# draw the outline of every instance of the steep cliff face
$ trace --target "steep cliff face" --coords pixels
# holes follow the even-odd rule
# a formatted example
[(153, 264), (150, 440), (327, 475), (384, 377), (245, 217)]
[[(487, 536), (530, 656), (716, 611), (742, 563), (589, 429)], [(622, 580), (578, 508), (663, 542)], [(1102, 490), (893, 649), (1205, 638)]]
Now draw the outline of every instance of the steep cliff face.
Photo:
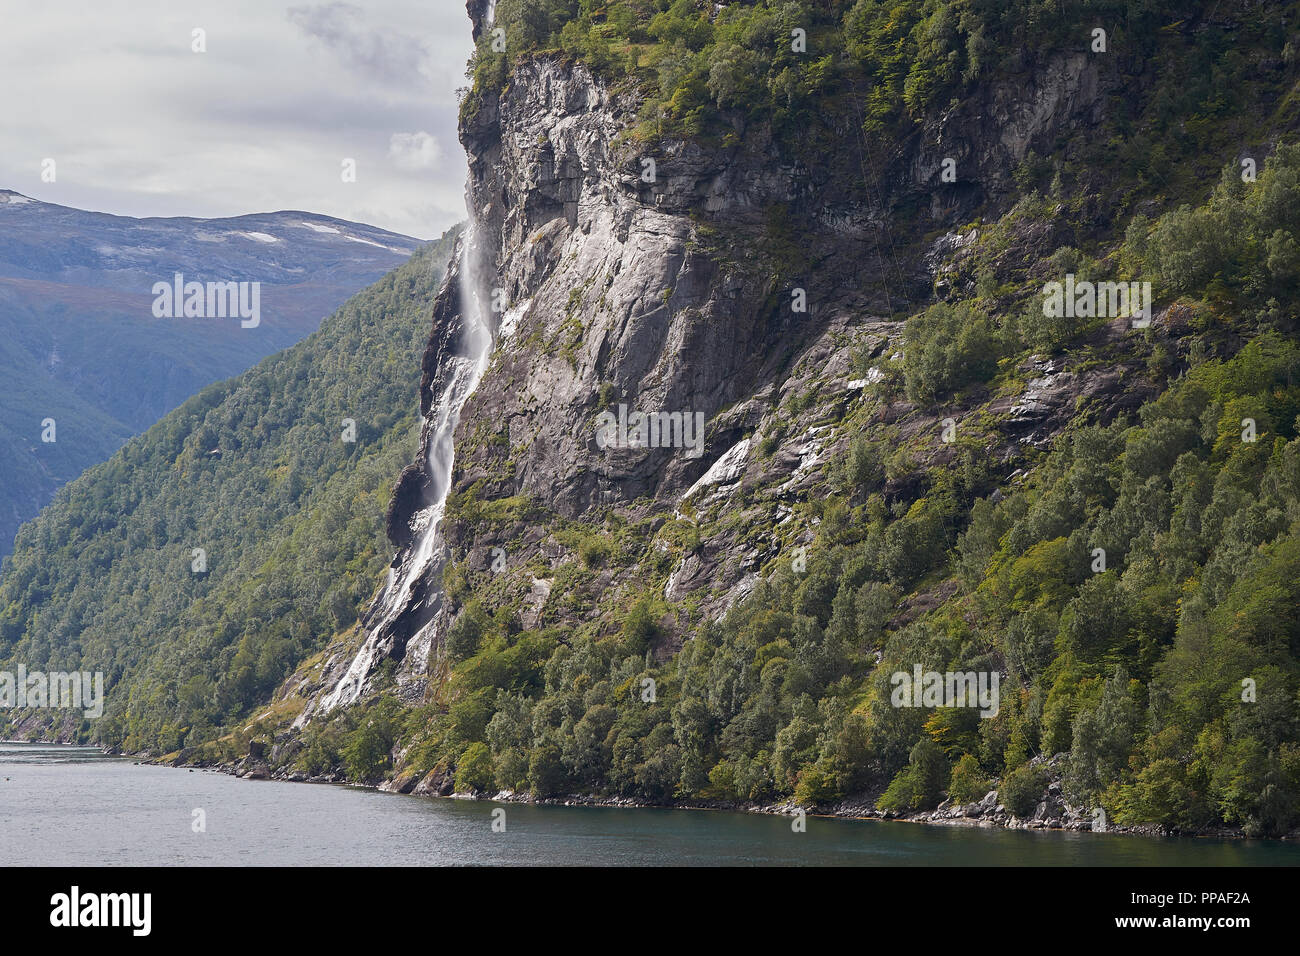
[[(1013, 12), (929, 4), (677, 4), (583, 12), (574, 4), (502, 4), (517, 46), (493, 55), (489, 3), (472, 0), (478, 57), (462, 120), (472, 224), (434, 305), (421, 382), (422, 450), (398, 481), (387, 518), (396, 558), (364, 621), (298, 670), (261, 717), (203, 748), (202, 760), (246, 760), (247, 737), (271, 736), (268, 759), (279, 775), (367, 782), (402, 791), (806, 806), (1083, 826), (1097, 805), (1117, 820), (1196, 829), (1228, 823), (1276, 835), (1300, 822), (1295, 748), (1297, 635), (1258, 593), (1294, 604), (1300, 552), (1300, 351), (1293, 302), (1300, 298), (1296, 54), (1282, 13), (1240, 0), (1188, 18), (1162, 2), (1117, 15), (1105, 53), (1076, 8), (1045, 29), (1055, 4), (1017, 0)], [(984, 710), (930, 693), (960, 677), (1000, 688)], [(793, 16), (807, 18), (817, 58), (786, 55)], [(1139, 318), (1114, 298), (1132, 282), (1153, 307)]]
[[(608, 627), (625, 605), (650, 588), (666, 602), (655, 653), (668, 656), (693, 626), (716, 616), (754, 588), (766, 563), (811, 535), (788, 521), (795, 505), (818, 491), (828, 462), (840, 456), (852, 435), (825, 425), (828, 415), (858, 402), (866, 382), (852, 371), (855, 348), (875, 357), (897, 354), (900, 319), (939, 289), (958, 281), (964, 240), (949, 232), (976, 209), (1005, 209), (1017, 198), (1010, 174), (1034, 147), (1045, 150), (1062, 135), (1082, 136), (1097, 118), (1104, 88), (1095, 62), (1081, 55), (1055, 55), (927, 122), (922, 132), (886, 155), (871, 155), (854, 108), (832, 119), (826, 149), (792, 155), (766, 128), (735, 117), (732, 145), (677, 141), (642, 143), (630, 135), (640, 101), (635, 91), (613, 90), (581, 63), (544, 55), (518, 63), (504, 92), (487, 96), (460, 129), (470, 168), (467, 196), (474, 224), (436, 301), (419, 396), (425, 421), (420, 458), (400, 476), (388, 514), (389, 536), (399, 550), (385, 586), (362, 624), (362, 649), (339, 644), (321, 671), (296, 688), (310, 699), (299, 721), (367, 696), (384, 661), (393, 660), (396, 693), (410, 704), (437, 697), (444, 639), (462, 604), (448, 598), (444, 571), (490, 577), (489, 603), (512, 612), (518, 626)], [(995, 454), (1009, 473), (1027, 436), (1055, 434), (1078, 398), (1114, 391), (1119, 372), (1055, 380), (1049, 367), (1006, 423)], [(702, 448), (601, 447), (597, 416), (632, 411), (677, 413), (706, 422)], [(625, 528), (649, 546), (655, 560), (603, 570), (577, 594), (556, 587), (557, 571), (583, 560), (564, 529), (576, 524), (610, 535)], [(467, 396), (456, 371), (477, 349), (468, 342), (483, 323), (491, 328), (490, 365)], [(882, 421), (906, 420), (905, 437), (931, 429), (947, 412), (894, 402), (878, 410)], [(456, 419), (449, 503), (435, 445), (450, 406)], [(475, 37), (488, 27), (489, 4), (470, 1)], [(956, 162), (956, 182), (940, 182), (945, 160)], [(682, 543), (682, 521), (708, 531)], [(790, 401), (814, 392), (816, 398), (792, 412)], [(1045, 226), (1037, 242), (1065, 241)]]

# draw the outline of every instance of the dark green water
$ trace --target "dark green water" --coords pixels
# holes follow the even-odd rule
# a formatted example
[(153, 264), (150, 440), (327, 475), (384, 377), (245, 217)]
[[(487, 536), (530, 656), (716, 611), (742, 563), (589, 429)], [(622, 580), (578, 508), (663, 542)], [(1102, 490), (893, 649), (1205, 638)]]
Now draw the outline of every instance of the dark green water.
[[(462, 864), (571, 865), (995, 865), (1255, 866), (1300, 864), (1300, 846), (1267, 841), (1160, 839), (1108, 834), (1012, 831), (808, 818), (806, 833), (793, 833), (789, 818), (714, 811), (533, 806), (416, 798), (345, 787), (242, 780), (222, 774), (137, 765), (80, 748), (0, 744), (0, 836), (7, 863), (34, 865), (429, 865)], [(505, 808), (506, 832), (492, 832), (492, 810)], [(194, 810), (203, 810), (207, 832), (193, 832)]]

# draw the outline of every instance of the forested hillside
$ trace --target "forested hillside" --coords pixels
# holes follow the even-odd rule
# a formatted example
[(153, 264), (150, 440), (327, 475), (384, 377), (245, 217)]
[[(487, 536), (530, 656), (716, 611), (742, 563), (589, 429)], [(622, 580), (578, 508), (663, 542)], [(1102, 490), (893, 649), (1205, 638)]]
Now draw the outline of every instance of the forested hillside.
[[(535, 151), (561, 178), (564, 161), (610, 183), (654, 157), (665, 186), (642, 186), (637, 198), (663, 209), (700, 189), (678, 291), (664, 281), (662, 322), (730, 325), (750, 341), (782, 328), (783, 345), (711, 415), (706, 461), (684, 473), (661, 451), (653, 478), (575, 453), (555, 469), (521, 443), (516, 417), (546, 431), (564, 410), (484, 395), (471, 401), (446, 529), (458, 559), (441, 575), (452, 609), (421, 708), (404, 707), (381, 670), (365, 703), (278, 741), (281, 767), (423, 790), (607, 795), (654, 801), (876, 805), (896, 813), (980, 800), (991, 786), (1010, 815), (1050, 823), (1070, 808), (1103, 808), (1113, 821), (1284, 834), (1300, 822), (1296, 566), (1300, 548), (1300, 348), (1296, 347), (1300, 200), (1294, 4), (878, 3), (502, 0), (493, 11), (471, 1), (479, 48), (461, 118), (472, 156), (502, 156), (516, 209), (555, 186), (526, 175), (528, 110), (550, 109), (576, 124), (595, 100), (622, 128), (605, 161), (565, 135), (539, 134)], [(548, 277), (532, 275), (549, 210), (541, 199), (527, 234), (506, 215), (498, 267), (517, 299), (533, 303), (498, 373), (542, 395), (567, 364), (592, 390), (586, 414), (654, 387), (664, 376), (708, 390), (712, 368), (646, 367), (608, 345), (610, 278), (593, 265), (585, 282), (557, 255)], [(891, 677), (914, 670), (999, 673), (1002, 695), (996, 717), (966, 707), (897, 707)], [(1130, 315), (1044, 308), (1047, 287), (1068, 281), (1151, 282), (1154, 321), (1135, 328)], [(779, 168), (791, 183), (784, 202), (760, 201), (759, 180)], [(795, 285), (813, 302), (801, 326), (787, 318)], [(507, 356), (533, 349), (548, 369), (531, 374)], [(589, 240), (591, 261), (617, 256), (602, 238)], [(590, 473), (604, 496), (593, 506), (580, 483)], [(471, 165), (489, 197), (498, 173)], [(569, 294), (564, 318), (539, 311)], [(512, 557), (504, 574), (491, 563), (495, 548)], [(724, 452), (732, 468), (700, 476)], [(856, 248), (858, 272), (837, 258)], [(702, 290), (703, 258), (717, 270)]]
[[(1082, 827), (1096, 809), (1115, 822), (1281, 836), (1300, 826), (1300, 71), (1294, 38), (1300, 3), (872, 0), (469, 0), (477, 50), (461, 115), (482, 287), (506, 305), (480, 385), (457, 411), (454, 470), (437, 541), (448, 560), (412, 563), (434, 508), (401, 486), (388, 508), (397, 569), (415, 571), (370, 629), (354, 626), (358, 601), (380, 584), (384, 479), (427, 480), (431, 448), (394, 439), (356, 470), (325, 474), (341, 452), (331, 423), (374, 385), (346, 347), (265, 365), (287, 387), (260, 401), (203, 397), (74, 487), (26, 533), (0, 588), (0, 635), (13, 657), (116, 667), (132, 696), (84, 734), (174, 759), (429, 793), (602, 799), (906, 813), (985, 803), (1007, 823)], [(422, 407), (429, 442), (472, 300), (448, 282), (433, 302), (422, 367), (356, 417), (407, 438)], [(704, 416), (705, 449), (599, 445), (593, 423), (617, 406)], [(899, 703), (895, 677), (916, 672), (997, 675), (997, 707)], [(139, 461), (164, 501), (201, 494), (202, 511), (149, 510), (129, 476)], [(246, 429), (274, 424), (302, 440), (263, 453)], [(1101, 283), (1146, 293), (1150, 315), (1116, 308)], [(211, 539), (209, 580), (188, 576), (188, 549)], [(1052, 289), (1089, 290), (1061, 308)]]
[[(266, 699), (296, 664), (354, 621), (389, 559), (383, 520), (389, 490), (415, 446), (419, 423), (415, 392), (421, 350), (428, 335), (428, 305), (441, 283), (457, 233), (452, 231), (347, 303), (302, 342), (238, 377), (207, 388), (64, 489), (40, 516), (22, 528), (0, 582), (0, 667), (103, 670), (108, 690), (103, 720), (49, 729), (132, 749), (176, 746), (205, 738)], [(39, 734), (51, 714), (3, 711), (5, 733)]]
[[(997, 287), (921, 313), (905, 325), (906, 359), (864, 358), (851, 374), (876, 379), (864, 399), (807, 417), (816, 400), (792, 393), (786, 415), (846, 435), (844, 453), (827, 461), (819, 493), (797, 510), (794, 526), (817, 529), (771, 550), (763, 583), (717, 623), (704, 622), (672, 656), (662, 654), (676, 620), (662, 594), (647, 590), (574, 632), (571, 623), (614, 572), (665, 574), (680, 564), (637, 524), (568, 525), (555, 535), (575, 552), (561, 568), (540, 630), (519, 629), (524, 604), (504, 602), (490, 572), (443, 578), (465, 607), (448, 636), (447, 704), (404, 713), (381, 695), (363, 721), (355, 750), (336, 738), (334, 755), (361, 781), (385, 773), (388, 747), (421, 741), (403, 769), (418, 776), (450, 764), (458, 789), (612, 793), (654, 800), (697, 799), (825, 805), (888, 782), (880, 806), (897, 811), (932, 809), (943, 797), (974, 801), (1001, 778), (1000, 799), (1019, 816), (1032, 812), (1048, 780), (1035, 755), (1069, 754), (1065, 793), (1080, 805), (1102, 805), (1118, 823), (1155, 822), (1191, 830), (1225, 822), (1259, 833), (1282, 834), (1295, 825), (1300, 784), (1297, 695), (1300, 671), (1300, 353), (1295, 326), (1296, 261), (1276, 252), (1300, 226), (1300, 148), (1282, 147), (1249, 189), (1230, 167), (1208, 202), (1138, 224), (1107, 254), (1174, 291), (1158, 332), (1120, 334), (1110, 319), (1082, 319), (1059, 328), (1043, 318), (1037, 280), (1003, 266), (997, 232), (973, 245), (967, 267), (992, 270)], [(990, 394), (1015, 393), (1026, 354), (1061, 376), (1060, 357), (1073, 350), (1091, 363), (1135, 366), (1133, 389), (1158, 395), (1126, 415), (1093, 405), (1001, 491), (990, 456)], [(972, 709), (892, 707), (890, 676), (917, 664), (931, 672), (998, 669), (1005, 674), (999, 714), (988, 720)], [(933, 462), (941, 427), (935, 420), (908, 436), (880, 412), (920, 396), (944, 404), (960, 421), (954, 453)], [(714, 505), (666, 524), (656, 540), (684, 541), (687, 557), (729, 512)], [(1052, 253), (1092, 275), (1100, 264), (1078, 249)], [(503, 545), (526, 528), (503, 514), (488, 522), (514, 529), (492, 540)], [(318, 727), (308, 769), (325, 768)], [(656, 702), (638, 702), (645, 679), (655, 681)], [(483, 503), (462, 518), (484, 522)]]
[[(318, 327), (321, 318), (408, 258), (417, 241), (378, 228), (302, 212), (265, 213), (222, 219), (164, 218), (141, 219), (87, 211), (35, 200), (0, 188), (0, 380), (13, 386), (0, 391), (0, 559), (9, 553), (17, 528), (47, 505), (56, 489), (114, 453), (128, 437), (143, 431), (202, 387), (245, 371), (261, 359), (299, 341)], [(214, 317), (159, 318), (154, 311), (154, 283), (172, 283), (178, 273), (188, 281), (253, 282), (259, 286), (257, 321)]]

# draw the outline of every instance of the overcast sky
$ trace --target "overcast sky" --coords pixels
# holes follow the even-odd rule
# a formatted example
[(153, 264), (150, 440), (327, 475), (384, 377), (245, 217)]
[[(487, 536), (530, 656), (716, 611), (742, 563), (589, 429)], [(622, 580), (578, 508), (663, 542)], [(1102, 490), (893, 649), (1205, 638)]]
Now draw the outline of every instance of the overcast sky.
[[(0, 186), (46, 201), (123, 215), (213, 217), (294, 208), (359, 221), (427, 240), (464, 217), (465, 161), (456, 134), (457, 88), (466, 85), (465, 65), (473, 44), (463, 0), (357, 0), (353, 3), (262, 0), (0, 0)], [(342, 182), (343, 159), (356, 160), (356, 182)], [(41, 182), (42, 161), (54, 159), (56, 182)], [(206, 31), (206, 53), (192, 52), (194, 29)]]

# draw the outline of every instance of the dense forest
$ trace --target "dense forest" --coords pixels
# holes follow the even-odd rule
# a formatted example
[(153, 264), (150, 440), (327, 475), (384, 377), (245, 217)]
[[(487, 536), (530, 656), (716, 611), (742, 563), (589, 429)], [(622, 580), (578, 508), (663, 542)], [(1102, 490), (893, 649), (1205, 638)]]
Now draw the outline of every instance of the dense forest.
[[(1103, 806), (1118, 822), (1156, 822), (1191, 830), (1226, 821), (1255, 833), (1284, 834), (1300, 820), (1300, 619), (1300, 355), (1293, 308), (1299, 277), (1293, 237), (1300, 224), (1300, 148), (1280, 147), (1256, 183), (1246, 186), (1231, 166), (1207, 202), (1133, 224), (1110, 254), (1175, 291), (1189, 327), (1191, 363), (1176, 375), (1159, 343), (1143, 349), (1163, 394), (1104, 426), (1081, 419), (1009, 493), (980, 494), (992, 472), (976, 438), (962, 442), (955, 462), (924, 471), (919, 495), (885, 500), (887, 473), (917, 467), (872, 419), (877, 403), (893, 391), (944, 398), (994, 379), (1007, 354), (1097, 347), (1090, 339), (1108, 320), (1081, 319), (1061, 327), (1042, 316), (1039, 286), (1031, 279), (918, 314), (907, 322), (903, 370), (882, 359), (876, 393), (834, 425), (860, 436), (828, 478), (827, 497), (807, 506), (820, 523), (801, 572), (786, 552), (753, 595), (665, 661), (651, 653), (663, 604), (651, 595), (629, 611), (614, 634), (553, 628), (521, 632), (511, 612), (485, 613), (465, 581), (452, 580), (451, 592), (467, 603), (447, 642), (454, 667), (444, 702), (406, 712), (390, 697), (311, 731), (301, 765), (314, 773), (341, 761), (355, 780), (375, 780), (391, 768), (390, 750), (414, 745), (416, 773), (451, 763), (459, 790), (608, 793), (655, 800), (794, 801), (815, 806), (888, 782), (879, 805), (896, 810), (932, 809), (944, 796), (973, 801), (1000, 779), (1000, 799), (1019, 816), (1033, 810), (1044, 784), (1036, 755), (1069, 754), (1067, 793), (1082, 804)], [(919, 662), (929, 671), (1003, 671), (1002, 708), (992, 720), (969, 708), (891, 707), (889, 676)], [(586, 567), (654, 561), (638, 528), (583, 540)], [(936, 609), (899, 622), (906, 597), (950, 594)], [(1053, 255), (1085, 274), (1096, 264), (1077, 249), (1062, 248)], [(655, 682), (654, 703), (640, 698), (646, 678)]]
[[(549, 51), (577, 58), (613, 82), (631, 85), (644, 93), (639, 136), (690, 135), (723, 145), (735, 115), (771, 121), (794, 141), (807, 130), (808, 113), (830, 112), (841, 100), (852, 100), (866, 131), (878, 137), (898, 134), (913, 119), (977, 86), (982, 80), (1017, 72), (1036, 54), (1057, 49), (1089, 49), (1094, 28), (1104, 28), (1106, 49), (1134, 62), (1156, 55), (1162, 41), (1199, 12), (1180, 0), (839, 0), (749, 0), (712, 6), (689, 0), (499, 0), (493, 24), (504, 33), (481, 32), (471, 70), (473, 86), (462, 110), (473, 113), (484, 91), (506, 86), (514, 64), (526, 56)], [(1205, 34), (1160, 92), (1165, 112), (1218, 111), (1240, 97), (1243, 56), (1230, 48), (1265, 40), (1295, 56), (1283, 3), (1258, 9), (1234, 27), (1239, 35)], [(1118, 146), (1133, 160), (1170, 132), (1162, 126), (1134, 132), (1137, 141)], [(1195, 135), (1180, 129), (1172, 137)]]
[[(562, 611), (529, 630), (486, 575), (452, 565), (443, 582), (462, 610), (445, 644), (452, 674), (433, 702), (409, 711), (390, 696), (310, 730), (297, 766), (312, 774), (338, 765), (359, 782), (405, 773), (454, 770), (457, 790), (608, 794), (644, 799), (828, 805), (854, 794), (877, 793), (880, 808), (905, 811), (980, 798), (991, 785), (1013, 814), (1032, 812), (1047, 781), (1043, 757), (1066, 753), (1065, 795), (1125, 823), (1152, 822), (1189, 830), (1224, 824), (1276, 836), (1300, 823), (1300, 626), (1296, 619), (1300, 549), (1300, 347), (1296, 346), (1300, 219), (1300, 149), (1280, 144), (1250, 177), (1230, 153), (1245, 103), (1264, 103), (1260, 115), (1293, 130), (1296, 59), (1280, 7), (1236, 23), (1234, 35), (1206, 26), (1170, 48), (1183, 5), (1154, 3), (730, 3), (711, 14), (693, 2), (499, 2), (496, 19), (508, 39), (504, 53), (480, 35), (468, 116), (484, 90), (504, 88), (521, 56), (571, 56), (644, 96), (638, 136), (687, 137), (722, 148), (735, 112), (789, 131), (838, 97), (861, 100), (863, 142), (906, 134), (914, 117), (1009, 69), (1026, 48), (1087, 47), (1088, 27), (1104, 22), (1111, 48), (1136, 61), (1151, 55), (1163, 70), (1143, 102), (1113, 103), (1108, 137), (1080, 158), (1030, 156), (1016, 175), (1024, 198), (996, 222), (984, 223), (949, 292), (905, 321), (902, 362), (861, 349), (858, 373), (873, 382), (861, 404), (823, 413), (815, 389), (783, 409), (852, 437), (821, 491), (796, 509), (797, 525), (818, 527), (798, 570), (787, 542), (753, 595), (664, 654), (663, 593), (648, 586), (640, 600), (574, 629)], [(992, 398), (1026, 382), (1025, 365), (1059, 358), (1134, 369), (1136, 404), (1126, 411), (1081, 407), (1073, 425), (1008, 482), (985, 452)], [(650, 527), (596, 516), (561, 533), (581, 557), (558, 572), (560, 604), (581, 604), (602, 570), (639, 567), (661, 582), (674, 562), (652, 546)], [(1069, 274), (1152, 282), (1164, 327), (1116, 336), (1104, 318), (1046, 315), (1043, 281)], [(889, 675), (919, 664), (932, 671), (998, 671), (1005, 676), (998, 716), (982, 720), (975, 709), (891, 707)], [(882, 418), (882, 406), (951, 407), (963, 422), (954, 455), (926, 467), (918, 439)], [(726, 514), (675, 516), (657, 538), (700, 541)], [(1078, 245), (1036, 246), (1036, 223), (1069, 222)], [(1267, 85), (1245, 75), (1251, 56), (1283, 70)], [(448, 516), (483, 523), (483, 503), (452, 501)], [(1208, 150), (1218, 150), (1222, 176), (1197, 180)], [(806, 29), (811, 56), (791, 56), (789, 36)], [(781, 430), (754, 438), (777, 445)]]
[[(1142, 97), (1114, 95), (1089, 143), (1027, 158), (1015, 172), (1016, 199), (955, 230), (962, 253), (921, 304), (899, 315), (892, 347), (848, 328), (857, 394), (814, 374), (778, 392), (777, 412), (750, 435), (762, 458), (813, 426), (836, 438), (844, 452), (818, 469), (812, 489), (741, 532), (765, 555), (754, 590), (715, 620), (667, 600), (665, 581), (699, 543), (739, 520), (727, 507), (653, 502), (636, 522), (609, 508), (562, 520), (544, 501), (453, 493), (445, 516), (459, 540), (536, 541), (543, 528), (560, 559), (533, 558), (521, 573), (550, 580), (549, 597), (533, 619), (493, 572), (455, 553), (440, 581), (456, 617), (437, 653), (440, 679), (414, 707), (382, 670), (362, 704), (315, 718), (300, 735), (284, 730), (302, 700), (257, 706), (333, 636), (349, 633), (389, 554), (379, 532), (386, 491), (412, 453), (414, 360), (428, 332), (417, 319), (438, 281), (429, 250), (331, 319), (317, 336), (242, 378), (204, 392), (72, 486), (24, 533), (0, 583), (0, 657), (104, 669), (131, 692), (83, 734), (132, 749), (215, 762), (244, 758), (251, 734), (272, 741), (278, 770), (370, 783), (443, 774), (461, 791), (617, 796), (652, 802), (795, 803), (814, 808), (865, 795), (881, 809), (903, 812), (980, 799), (990, 789), (1018, 817), (1041, 801), (1049, 759), (1063, 754), (1065, 795), (1120, 822), (1280, 836), (1300, 825), (1300, 151), (1295, 30), (1300, 4), (1233, 4), (1231, 21), (1192, 17), (1183, 3), (1064, 0), (771, 0), (718, 4), (681, 0), (498, 0), (504, 50), (482, 30), (461, 115), (469, 123), (528, 57), (582, 63), (640, 104), (630, 137), (729, 149), (742, 126), (784, 139), (796, 158), (829, 148), (827, 127), (852, 114), (838, 148), (870, 150), (916, 134), (922, 119), (1027, 66), (1030, 50), (1087, 50), (1096, 25), (1144, 83)], [(1014, 467), (988, 453), (1035, 381), (1113, 370), (1111, 391), (1081, 398), (1059, 434), (1020, 443)], [(1067, 276), (1152, 283), (1157, 321), (1145, 328), (1091, 313), (1051, 315), (1044, 286)], [(891, 705), (892, 673), (925, 670), (999, 673), (999, 710)], [(337, 421), (351, 414), (361, 434), (355, 447), (338, 443)], [(207, 547), (208, 575), (190, 573), (191, 547)]]

